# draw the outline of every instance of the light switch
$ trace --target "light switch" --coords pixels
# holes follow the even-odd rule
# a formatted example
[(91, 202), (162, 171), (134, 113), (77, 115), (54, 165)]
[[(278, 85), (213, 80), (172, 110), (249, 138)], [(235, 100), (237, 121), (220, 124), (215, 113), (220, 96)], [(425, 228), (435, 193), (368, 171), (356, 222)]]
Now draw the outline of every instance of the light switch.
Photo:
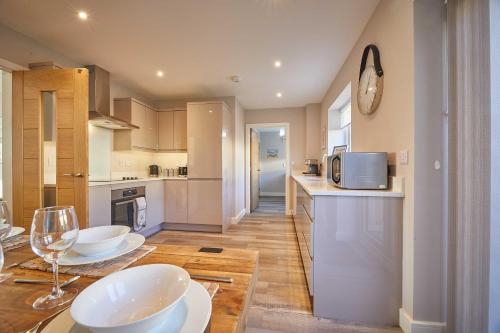
[(401, 165), (408, 165), (409, 155), (408, 157), (409, 153), (408, 150), (401, 150), (398, 155), (399, 163)]

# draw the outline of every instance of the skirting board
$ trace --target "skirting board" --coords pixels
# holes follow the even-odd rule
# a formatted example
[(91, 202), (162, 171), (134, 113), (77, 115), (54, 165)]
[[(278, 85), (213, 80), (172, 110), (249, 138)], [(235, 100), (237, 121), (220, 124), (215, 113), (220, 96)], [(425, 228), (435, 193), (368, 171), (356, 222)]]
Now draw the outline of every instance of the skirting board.
[(222, 233), (223, 229), (221, 225), (203, 225), (193, 224), (179, 223), (181, 224), (175, 223), (162, 223), (162, 230), (183, 231), (205, 232)]
[(285, 193), (277, 192), (260, 192), (259, 194), (260, 196), (269, 197), (285, 197)]
[(400, 308), (399, 313), (399, 322), (400, 326), (405, 333), (444, 333), (446, 328), (446, 323), (442, 322), (436, 322), (420, 321), (414, 320), (403, 310), (405, 309)]
[(231, 218), (231, 224), (238, 224), (243, 217), (245, 216), (247, 210), (243, 209), (237, 214), (237, 216)]

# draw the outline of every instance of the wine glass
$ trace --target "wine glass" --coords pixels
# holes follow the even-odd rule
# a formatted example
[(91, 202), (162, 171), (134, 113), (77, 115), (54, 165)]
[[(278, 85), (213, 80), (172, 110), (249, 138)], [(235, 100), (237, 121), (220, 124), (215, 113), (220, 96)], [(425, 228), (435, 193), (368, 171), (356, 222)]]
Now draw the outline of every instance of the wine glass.
[(0, 201), (0, 283), (6, 280), (13, 275), (10, 273), (1, 273), (3, 267), (4, 261), (4, 256), (1, 241), (7, 237), (11, 230), (11, 222), (8, 207), (6, 201)]
[(31, 228), (30, 239), (32, 250), (46, 261), (52, 264), (54, 283), (51, 294), (38, 298), (33, 304), (33, 308), (38, 309), (48, 309), (56, 307), (71, 301), (77, 295), (77, 290), (73, 289), (62, 290), (59, 285), (58, 272), (58, 262), (61, 257), (69, 251), (76, 242), (78, 237), (79, 227), (76, 214), (73, 206), (57, 206), (37, 209), (34, 214)]

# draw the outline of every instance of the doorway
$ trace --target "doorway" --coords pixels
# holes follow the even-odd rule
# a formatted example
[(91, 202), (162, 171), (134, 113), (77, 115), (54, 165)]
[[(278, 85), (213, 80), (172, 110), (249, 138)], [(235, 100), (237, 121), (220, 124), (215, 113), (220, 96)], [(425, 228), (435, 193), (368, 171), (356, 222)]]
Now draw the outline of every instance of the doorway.
[(263, 123), (261, 124), (247, 124), (246, 127), (246, 184), (245, 188), (246, 196), (246, 212), (273, 210), (280, 211), (289, 215), (290, 213), (289, 206), (289, 178), (290, 174), (289, 161), (289, 123)]

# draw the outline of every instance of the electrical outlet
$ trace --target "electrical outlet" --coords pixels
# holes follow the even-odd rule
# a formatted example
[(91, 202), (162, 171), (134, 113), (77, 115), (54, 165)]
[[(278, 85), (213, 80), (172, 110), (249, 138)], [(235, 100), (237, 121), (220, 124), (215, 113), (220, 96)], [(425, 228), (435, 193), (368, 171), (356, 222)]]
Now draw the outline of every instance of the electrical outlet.
[(408, 165), (409, 158), (409, 154), (408, 150), (401, 150), (398, 155), (399, 164), (402, 165)]

